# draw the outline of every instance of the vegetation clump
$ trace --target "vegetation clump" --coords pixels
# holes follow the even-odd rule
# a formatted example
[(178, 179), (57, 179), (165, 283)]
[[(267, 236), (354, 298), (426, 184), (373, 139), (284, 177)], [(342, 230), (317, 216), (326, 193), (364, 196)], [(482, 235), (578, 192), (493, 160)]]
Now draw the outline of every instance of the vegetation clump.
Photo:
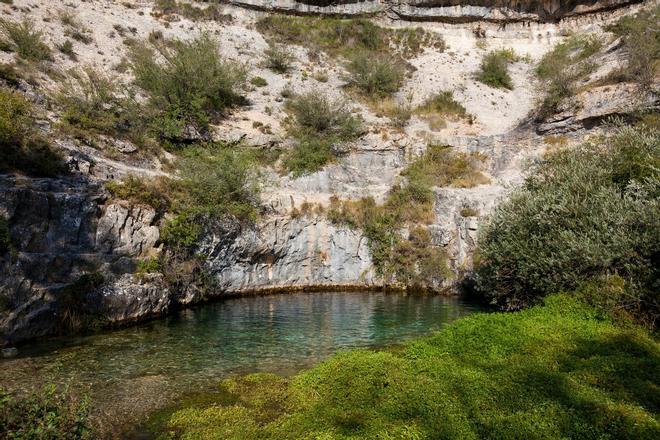
[(79, 399), (60, 391), (51, 385), (38, 392), (34, 392), (24, 396), (18, 396), (0, 387), (0, 432), (9, 439), (58, 439), (89, 440), (97, 438), (89, 420), (90, 406), (87, 399)]
[[(380, 273), (401, 284), (413, 288), (437, 289), (448, 275), (446, 257), (442, 248), (434, 244), (430, 233), (426, 226), (435, 219), (433, 186), (470, 187), (489, 182), (479, 169), (485, 158), (477, 154), (454, 153), (449, 147), (430, 145), (424, 155), (410, 164), (402, 174), (406, 180), (391, 189), (384, 204), (379, 205), (370, 197), (355, 201), (342, 201), (333, 199), (327, 215), (332, 222), (360, 229), (368, 240), (371, 256), (375, 266)], [(407, 237), (401, 237), (402, 228), (410, 228)]]
[(295, 59), (294, 55), (285, 46), (271, 43), (268, 48), (264, 52), (264, 56), (266, 67), (278, 73), (283, 74), (289, 72)]
[(66, 172), (66, 168), (61, 156), (35, 129), (35, 110), (32, 104), (20, 93), (0, 88), (0, 170), (7, 171), (19, 171), (38, 176), (52, 176)]
[(290, 115), (285, 122), (288, 134), (296, 139), (296, 145), (284, 159), (284, 167), (298, 176), (316, 171), (335, 158), (338, 154), (337, 145), (356, 139), (362, 132), (362, 123), (352, 115), (344, 101), (337, 99), (333, 99), (319, 92), (310, 92), (302, 95), (296, 95), (287, 101), (286, 108)]
[(9, 42), (8, 48), (16, 52), (22, 58), (29, 61), (46, 61), (51, 59), (51, 50), (43, 40), (43, 32), (34, 30), (34, 23), (27, 20), (20, 22), (14, 22), (4, 19), (0, 19), (0, 32)]
[(510, 75), (508, 71), (509, 64), (518, 60), (516, 54), (510, 49), (501, 49), (487, 53), (482, 60), (479, 71), (475, 75), (477, 80), (491, 87), (496, 88), (513, 89), (513, 83)]
[(464, 106), (455, 100), (452, 91), (442, 91), (431, 96), (423, 103), (415, 109), (415, 112), (428, 121), (432, 129), (442, 128), (445, 124), (445, 118), (456, 119), (465, 118), (472, 123), (473, 117), (468, 114)]
[(536, 68), (536, 74), (543, 84), (545, 96), (541, 104), (540, 116), (543, 117), (557, 110), (560, 103), (566, 98), (574, 95), (577, 83), (593, 72), (596, 66), (589, 58), (599, 51), (602, 45), (600, 41), (594, 36), (574, 36), (555, 46), (551, 51), (544, 55)]
[(402, 63), (387, 57), (374, 57), (366, 52), (362, 52), (353, 56), (347, 66), (348, 74), (346, 79), (349, 86), (355, 89), (360, 93), (371, 98), (383, 98), (391, 95), (398, 91), (403, 83), (405, 69)]
[(180, 15), (192, 21), (209, 20), (221, 22), (232, 22), (232, 15), (223, 14), (217, 4), (212, 3), (202, 8), (195, 6), (189, 2), (173, 0), (155, 0), (152, 15), (170, 20), (172, 15)]
[(583, 283), (615, 276), (623, 277), (627, 289), (615, 300), (617, 309), (652, 325), (657, 320), (660, 307), (657, 294), (660, 275), (657, 258), (660, 247), (660, 202), (660, 131), (646, 127), (622, 128), (613, 136), (569, 150), (561, 150), (549, 157), (511, 198), (500, 205), (480, 238), (480, 264), (477, 269), (477, 285), (488, 300), (506, 309), (516, 309), (530, 305), (551, 293), (578, 289)]
[(608, 26), (607, 30), (622, 38), (623, 43), (628, 56), (626, 67), (617, 72), (620, 79), (638, 82), (645, 88), (651, 87), (653, 80), (660, 71), (660, 31), (656, 25), (660, 20), (660, 5), (656, 7), (641, 11), (637, 15), (623, 17), (613, 25)]
[(217, 44), (209, 34), (204, 34), (189, 41), (181, 41), (177, 40), (151, 47), (143, 45), (137, 45), (132, 48), (131, 66), (135, 79), (135, 84), (145, 92), (148, 98), (147, 108), (152, 122), (151, 129), (162, 140), (175, 144), (188, 141), (192, 138), (206, 135), (212, 122), (223, 115), (231, 107), (244, 102), (239, 92), (239, 88), (246, 80), (246, 72), (242, 66), (225, 60), (220, 56)]
[(394, 351), (357, 350), (337, 355), (315, 367), (287, 379), (270, 375), (245, 376), (222, 382), (222, 389), (233, 397), (213, 406), (181, 409), (173, 414), (163, 431), (175, 438), (295, 439), (304, 438), (358, 438), (363, 439), (408, 438), (423, 439), (446, 438), (476, 439), (491, 438), (616, 438), (655, 439), (658, 431), (655, 373), (660, 357), (658, 343), (638, 329), (619, 327), (596, 310), (567, 295), (546, 298), (543, 305), (514, 314), (495, 313), (477, 314), (461, 319), (433, 336), (415, 340)]

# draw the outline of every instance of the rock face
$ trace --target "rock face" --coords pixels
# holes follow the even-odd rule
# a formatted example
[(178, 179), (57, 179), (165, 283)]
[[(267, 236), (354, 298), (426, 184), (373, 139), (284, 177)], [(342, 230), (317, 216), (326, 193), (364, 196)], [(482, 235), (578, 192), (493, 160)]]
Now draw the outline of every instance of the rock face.
[[(153, 252), (159, 237), (155, 211), (149, 208), (129, 208), (107, 202), (107, 195), (99, 184), (83, 179), (28, 179), (0, 175), (0, 215), (6, 219), (9, 226), (10, 249), (0, 256), (0, 297), (3, 307), (0, 311), (0, 345), (51, 333), (56, 329), (62, 291), (86, 273), (100, 273), (107, 281), (107, 286), (117, 285), (96, 298), (104, 301), (83, 301), (110, 322), (121, 321), (132, 316), (157, 314), (167, 310), (167, 306), (162, 304), (167, 294), (148, 283), (129, 282), (123, 275), (135, 271), (134, 258)], [(140, 299), (139, 311), (131, 311), (129, 296), (136, 298), (154, 298), (153, 303)], [(111, 291), (116, 293), (112, 299)]]
[(371, 261), (366, 241), (360, 232), (334, 226), (325, 219), (318, 217), (307, 217), (295, 218), (280, 217), (269, 219), (255, 227), (244, 228), (232, 222), (206, 238), (199, 250), (207, 259), (208, 268), (218, 284), (220, 291), (232, 293), (265, 289), (288, 289), (310, 286), (319, 287), (324, 286), (369, 287), (378, 283)]
[(404, 20), (419, 21), (465, 22), (476, 21), (510, 22), (525, 21), (556, 21), (562, 18), (616, 8), (628, 4), (641, 2), (641, 0), (537, 0), (533, 1), (501, 0), (360, 0), (229, 0), (230, 4), (242, 7), (268, 11), (302, 14), (319, 14), (343, 16), (373, 15), (385, 12)]

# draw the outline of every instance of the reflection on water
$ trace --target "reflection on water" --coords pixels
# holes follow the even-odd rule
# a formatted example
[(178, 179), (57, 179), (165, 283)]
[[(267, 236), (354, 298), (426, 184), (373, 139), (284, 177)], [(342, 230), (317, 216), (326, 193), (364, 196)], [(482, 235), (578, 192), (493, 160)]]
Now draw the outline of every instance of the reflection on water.
[(163, 406), (180, 395), (209, 389), (222, 377), (231, 374), (261, 371), (288, 373), (318, 362), (341, 349), (392, 345), (413, 337), (428, 334), (475, 309), (457, 299), (432, 296), (410, 296), (372, 292), (327, 292), (287, 294), (231, 299), (180, 312), (166, 319), (112, 332), (67, 339), (53, 339), (22, 348), (19, 358), (0, 362), (0, 384), (26, 388), (38, 378), (40, 382), (69, 382), (73, 388), (86, 390), (101, 409), (109, 417), (135, 417), (141, 412)]

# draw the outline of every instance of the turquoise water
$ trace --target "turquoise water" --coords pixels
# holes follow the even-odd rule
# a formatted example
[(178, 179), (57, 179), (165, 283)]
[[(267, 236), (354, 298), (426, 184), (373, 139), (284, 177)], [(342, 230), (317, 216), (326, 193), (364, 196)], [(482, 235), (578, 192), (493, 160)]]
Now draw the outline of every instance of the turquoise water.
[(212, 390), (220, 379), (229, 375), (262, 371), (288, 374), (319, 362), (340, 350), (357, 348), (390, 346), (414, 337), (432, 333), (453, 321), (474, 311), (474, 307), (457, 299), (434, 296), (410, 296), (377, 292), (315, 292), (234, 298), (179, 312), (167, 318), (120, 330), (74, 338), (44, 340), (22, 348), (18, 358), (1, 362), (0, 383), (13, 387), (26, 388), (31, 384), (49, 382), (68, 384), (70, 388), (89, 394), (102, 417), (110, 423), (141, 419), (146, 413), (170, 404), (183, 395)]

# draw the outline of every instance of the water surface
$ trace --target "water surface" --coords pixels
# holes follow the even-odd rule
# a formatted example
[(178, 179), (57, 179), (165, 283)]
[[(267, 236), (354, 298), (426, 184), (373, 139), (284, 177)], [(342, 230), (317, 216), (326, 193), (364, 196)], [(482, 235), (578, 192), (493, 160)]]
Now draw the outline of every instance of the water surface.
[(474, 307), (457, 299), (434, 296), (415, 296), (377, 292), (317, 292), (234, 298), (181, 311), (167, 318), (120, 330), (80, 337), (49, 339), (21, 348), (18, 358), (0, 362), (0, 384), (17, 388), (28, 388), (45, 382), (68, 383), (72, 389), (89, 393), (101, 417), (110, 424), (142, 419), (146, 413), (170, 404), (181, 396), (213, 389), (220, 379), (229, 375), (261, 371), (288, 374), (319, 362), (339, 350), (363, 347), (375, 348), (397, 344), (411, 338), (432, 333), (458, 318), (474, 311)]

